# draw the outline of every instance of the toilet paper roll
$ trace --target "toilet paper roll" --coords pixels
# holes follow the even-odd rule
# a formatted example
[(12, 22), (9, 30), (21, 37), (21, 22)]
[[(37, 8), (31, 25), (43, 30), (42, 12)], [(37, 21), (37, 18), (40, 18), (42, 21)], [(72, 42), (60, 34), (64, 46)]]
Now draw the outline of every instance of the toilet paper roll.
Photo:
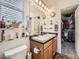
[(33, 53), (29, 52), (27, 54), (27, 59), (32, 59), (32, 54)]
[(34, 48), (34, 53), (37, 54), (40, 52), (40, 49), (36, 48)]

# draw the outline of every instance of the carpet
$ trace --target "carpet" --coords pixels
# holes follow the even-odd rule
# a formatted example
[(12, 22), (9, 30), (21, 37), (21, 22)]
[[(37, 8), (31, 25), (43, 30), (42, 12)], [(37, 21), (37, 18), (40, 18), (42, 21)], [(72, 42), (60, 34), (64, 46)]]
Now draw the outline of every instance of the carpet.
[(56, 53), (53, 59), (71, 59), (71, 58), (65, 55), (58, 53)]

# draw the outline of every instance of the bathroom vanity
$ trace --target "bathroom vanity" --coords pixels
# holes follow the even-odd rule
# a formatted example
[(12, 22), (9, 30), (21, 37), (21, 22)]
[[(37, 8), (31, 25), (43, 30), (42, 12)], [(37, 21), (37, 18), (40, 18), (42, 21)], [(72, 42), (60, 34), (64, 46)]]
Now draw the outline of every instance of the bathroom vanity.
[(30, 46), (32, 54), (32, 58), (35, 59), (52, 59), (54, 56), (56, 52), (57, 48), (57, 37), (56, 39), (57, 35), (53, 34), (43, 34), (45, 35), (40, 35), (32, 37), (31, 37), (30, 41), (31, 39), (30, 44)]

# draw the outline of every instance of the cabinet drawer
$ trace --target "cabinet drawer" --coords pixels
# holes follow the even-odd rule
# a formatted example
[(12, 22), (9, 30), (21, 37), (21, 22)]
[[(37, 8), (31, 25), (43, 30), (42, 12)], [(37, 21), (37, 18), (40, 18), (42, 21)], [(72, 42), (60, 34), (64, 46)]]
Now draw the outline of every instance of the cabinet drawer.
[(50, 40), (50, 41), (44, 44), (44, 49), (45, 49), (51, 45), (52, 44), (52, 40)]

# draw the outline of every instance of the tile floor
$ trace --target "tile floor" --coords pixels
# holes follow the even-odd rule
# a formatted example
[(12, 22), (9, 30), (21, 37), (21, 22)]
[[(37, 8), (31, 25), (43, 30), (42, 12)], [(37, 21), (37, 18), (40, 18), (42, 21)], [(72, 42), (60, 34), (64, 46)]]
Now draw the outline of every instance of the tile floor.
[(75, 49), (75, 44), (74, 43), (66, 42), (63, 41), (62, 44), (62, 54), (66, 55), (73, 59), (78, 59)]
[(59, 53), (58, 53), (56, 53), (53, 59), (72, 59), (67, 56)]

